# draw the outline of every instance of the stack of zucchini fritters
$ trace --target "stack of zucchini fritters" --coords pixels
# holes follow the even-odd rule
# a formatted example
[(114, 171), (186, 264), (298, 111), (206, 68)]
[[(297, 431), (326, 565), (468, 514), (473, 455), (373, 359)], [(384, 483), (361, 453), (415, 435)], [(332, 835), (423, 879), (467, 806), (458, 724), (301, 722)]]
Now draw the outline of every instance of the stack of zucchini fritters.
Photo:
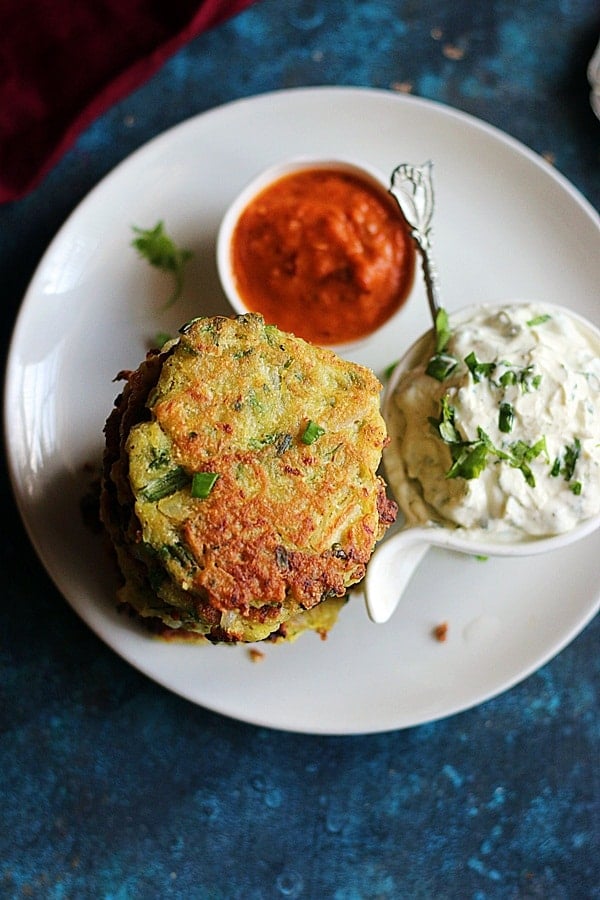
[(118, 592), (119, 602), (141, 617), (160, 635), (234, 642), (292, 639), (307, 628), (326, 633), (335, 621), (347, 588), (361, 579), (375, 544), (395, 517), (395, 505), (386, 498), (385, 486), (377, 472), (387, 433), (379, 409), (380, 384), (370, 370), (343, 360), (331, 351), (315, 347), (264, 322), (258, 315), (193, 319), (161, 352), (151, 352), (137, 370), (120, 374), (127, 382), (105, 426), (106, 441), (100, 513), (116, 552), (123, 583)]

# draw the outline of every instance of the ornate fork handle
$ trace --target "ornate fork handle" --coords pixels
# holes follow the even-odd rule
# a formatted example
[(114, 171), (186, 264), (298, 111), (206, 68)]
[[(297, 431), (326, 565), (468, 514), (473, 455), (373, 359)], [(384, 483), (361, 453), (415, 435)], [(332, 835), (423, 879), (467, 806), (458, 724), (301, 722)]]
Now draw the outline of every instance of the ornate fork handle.
[(434, 323), (440, 307), (439, 299), (438, 275), (431, 253), (431, 225), (434, 208), (434, 197), (432, 181), (432, 163), (428, 162), (421, 166), (416, 166), (404, 163), (396, 167), (392, 174), (389, 192), (395, 198), (406, 221), (421, 257), (426, 289), (430, 310)]

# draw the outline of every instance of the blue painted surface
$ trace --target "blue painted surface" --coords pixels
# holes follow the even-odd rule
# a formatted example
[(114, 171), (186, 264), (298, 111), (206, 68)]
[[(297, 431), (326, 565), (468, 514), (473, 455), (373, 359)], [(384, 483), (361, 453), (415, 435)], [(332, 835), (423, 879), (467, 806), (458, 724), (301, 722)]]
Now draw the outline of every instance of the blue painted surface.
[[(0, 757), (0, 897), (87, 898), (329, 898), (355, 900), (366, 898), (550, 898), (556, 900), (600, 897), (600, 808), (597, 619), (551, 663), (499, 698), (444, 721), (386, 735), (328, 738), (278, 733), (225, 719), (169, 694), (121, 661), (84, 626), (54, 589), (33, 552), (18, 519), (5, 473), (0, 492), (9, 533), (0, 544), (4, 588), (0, 612), (1, 720)], [(341, 84), (404, 90), (456, 106), (502, 128), (554, 162), (597, 208), (600, 204), (600, 126), (588, 107), (585, 67), (600, 32), (598, 0), (429, 0), (338, 0), (334, 3), (264, 0), (183, 48), (154, 78), (95, 122), (33, 195), (0, 209), (0, 263), (2, 332), (5, 346), (25, 287), (48, 242), (77, 203), (106, 172), (152, 136), (195, 113), (241, 96), (298, 85)]]

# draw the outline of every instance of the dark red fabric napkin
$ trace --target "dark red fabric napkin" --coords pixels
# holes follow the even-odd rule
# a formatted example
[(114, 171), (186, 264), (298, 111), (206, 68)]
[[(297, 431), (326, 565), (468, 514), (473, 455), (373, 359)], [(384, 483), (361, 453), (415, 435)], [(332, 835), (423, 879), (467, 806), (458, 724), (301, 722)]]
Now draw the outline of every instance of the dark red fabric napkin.
[(249, 6), (255, 0), (0, 0), (0, 203), (18, 199), (34, 187), (93, 119), (148, 78), (178, 49), (193, 37)]

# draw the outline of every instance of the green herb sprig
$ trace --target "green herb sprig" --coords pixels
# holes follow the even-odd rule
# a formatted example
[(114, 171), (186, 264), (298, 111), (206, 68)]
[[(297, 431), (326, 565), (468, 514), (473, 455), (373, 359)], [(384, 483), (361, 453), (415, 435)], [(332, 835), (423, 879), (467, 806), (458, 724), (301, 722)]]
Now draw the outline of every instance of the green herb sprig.
[(582, 491), (582, 485), (580, 481), (572, 481), (575, 472), (575, 468), (581, 452), (581, 441), (576, 437), (572, 445), (567, 445), (562, 456), (558, 456), (554, 461), (550, 474), (554, 477), (562, 475), (565, 481), (570, 482), (570, 490), (578, 497)]
[[(515, 367), (505, 360), (501, 363), (479, 361), (475, 353), (472, 351), (465, 357), (464, 361), (473, 378), (474, 382), (479, 383), (486, 377), (493, 386), (505, 388), (512, 385), (518, 385), (525, 394), (540, 387), (541, 375), (535, 373), (533, 366)], [(498, 379), (494, 379), (494, 374), (499, 365), (505, 366), (505, 370)]]
[(464, 361), (472, 376), (474, 381), (478, 383), (484, 378), (490, 379), (496, 367), (494, 362), (485, 363), (481, 362), (477, 359), (476, 355), (473, 351), (465, 357)]
[(175, 286), (170, 298), (166, 303), (166, 307), (173, 305), (181, 296), (183, 289), (185, 264), (194, 256), (191, 251), (177, 246), (170, 236), (166, 233), (163, 222), (159, 221), (153, 229), (144, 229), (133, 226), (133, 231), (137, 235), (132, 242), (132, 246), (137, 250), (139, 255), (153, 266), (174, 276)]
[(547, 454), (545, 437), (540, 438), (534, 445), (529, 445), (522, 441), (515, 442), (506, 450), (496, 447), (484, 429), (479, 426), (477, 439), (471, 441), (463, 440), (456, 426), (456, 410), (450, 404), (447, 397), (443, 397), (441, 403), (441, 411), (439, 419), (429, 418), (430, 422), (441, 438), (449, 447), (452, 459), (452, 464), (446, 474), (447, 479), (460, 477), (469, 480), (479, 477), (487, 465), (490, 457), (494, 457), (498, 460), (507, 462), (511, 467), (519, 469), (528, 485), (535, 488), (535, 480), (529, 464), (534, 459), (542, 453)]

